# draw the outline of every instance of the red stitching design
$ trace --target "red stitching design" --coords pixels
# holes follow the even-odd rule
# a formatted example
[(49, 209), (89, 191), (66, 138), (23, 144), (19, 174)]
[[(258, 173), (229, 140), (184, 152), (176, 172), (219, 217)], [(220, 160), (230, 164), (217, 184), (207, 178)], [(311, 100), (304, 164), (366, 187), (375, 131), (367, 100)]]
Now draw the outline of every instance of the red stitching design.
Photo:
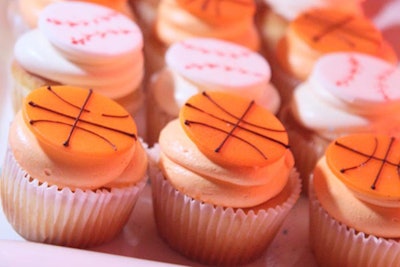
[(386, 82), (389, 77), (394, 73), (395, 69), (394, 67), (387, 69), (377, 76), (378, 83), (377, 84), (378, 90), (382, 95), (385, 100), (390, 100), (390, 96), (388, 95), (387, 95), (386, 91), (388, 88), (388, 86)]
[(241, 68), (237, 68), (225, 65), (213, 63), (206, 63), (202, 64), (193, 63), (185, 65), (185, 69), (189, 70), (192, 69), (196, 69), (200, 70), (207, 69), (215, 69), (217, 68), (225, 70), (227, 72), (237, 72), (246, 75), (251, 75), (257, 77), (261, 77), (265, 76), (261, 73), (255, 72), (246, 71), (248, 70)]
[(341, 80), (337, 80), (336, 83), (337, 86), (348, 86), (350, 82), (351, 82), (355, 79), (356, 73), (357, 75), (360, 71), (360, 64), (358, 60), (353, 56), (352, 55), (347, 59), (349, 59), (349, 63), (350, 67), (349, 74), (342, 79)]
[(213, 54), (220, 57), (230, 57), (234, 59), (236, 59), (242, 57), (246, 57), (250, 56), (251, 52), (244, 50), (241, 51), (237, 53), (231, 52), (232, 53), (228, 52), (219, 50), (214, 50), (208, 49), (191, 44), (184, 42), (181, 43), (183, 47), (190, 50), (194, 50), (205, 54)]

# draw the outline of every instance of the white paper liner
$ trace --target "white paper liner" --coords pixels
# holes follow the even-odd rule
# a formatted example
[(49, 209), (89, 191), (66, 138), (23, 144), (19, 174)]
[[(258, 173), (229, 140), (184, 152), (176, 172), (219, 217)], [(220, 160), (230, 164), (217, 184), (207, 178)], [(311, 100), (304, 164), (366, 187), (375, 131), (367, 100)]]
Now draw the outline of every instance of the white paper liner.
[(287, 215), (299, 197), (301, 189), (301, 184), (297, 172), (293, 171), (290, 178), (292, 193), (286, 201), (274, 208), (253, 210), (254, 209), (235, 209), (212, 205), (195, 200), (175, 190), (159, 171), (151, 170), (150, 175), (152, 190), (154, 212), (157, 228), (160, 235), (172, 248), (191, 259), (205, 264), (231, 266), (249, 262), (260, 256), (272, 241)]
[(68, 188), (59, 189), (55, 184), (51, 186), (46, 183), (41, 183), (36, 179), (31, 178), (27, 172), (23, 170), (16, 161), (10, 148), (6, 153), (0, 185), (2, 205), (5, 216), (16, 231), (24, 238), (31, 241), (81, 248), (99, 245), (110, 240), (120, 232), (126, 223), (139, 196), (146, 183), (147, 176), (135, 185), (123, 188), (101, 189), (94, 191), (89, 190), (85, 191), (79, 189), (73, 192)]
[(380, 266), (384, 267), (391, 266), (400, 266), (400, 242), (391, 239), (387, 239), (365, 234), (340, 223), (330, 216), (322, 207), (317, 199), (312, 186), (312, 179), (311, 177), (309, 194), (310, 202), (310, 239), (312, 248), (319, 266), (330, 266), (335, 267), (339, 266), (364, 267), (368, 266), (375, 267)]
[(323, 138), (311, 131), (301, 126), (295, 119), (290, 110), (290, 106), (281, 111), (280, 118), (288, 133), (289, 139), (289, 145), (295, 159), (295, 164), (302, 180), (303, 189), (303, 193), (307, 195), (308, 193), (309, 178), (313, 171), (318, 160), (323, 156), (326, 149), (330, 142), (328, 139)]
[(162, 108), (155, 98), (153, 86), (149, 86), (148, 89), (146, 106), (147, 126), (147, 138), (145, 139), (150, 146), (157, 142), (158, 142), (159, 135), (161, 131), (169, 122), (177, 117), (168, 113), (164, 110)]

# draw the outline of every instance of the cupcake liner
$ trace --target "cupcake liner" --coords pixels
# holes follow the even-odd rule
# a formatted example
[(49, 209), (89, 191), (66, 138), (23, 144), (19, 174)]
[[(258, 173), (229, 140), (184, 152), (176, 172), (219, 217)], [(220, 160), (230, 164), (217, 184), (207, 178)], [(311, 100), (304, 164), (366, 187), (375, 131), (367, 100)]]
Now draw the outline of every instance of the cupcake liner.
[(264, 209), (262, 205), (253, 208), (237, 209), (218, 206), (195, 200), (174, 189), (170, 183), (163, 177), (162, 173), (153, 170), (150, 175), (152, 187), (153, 205), (156, 223), (159, 234), (172, 248), (191, 259), (205, 264), (231, 266), (249, 262), (260, 256), (265, 250), (273, 239), (291, 209), (296, 202), (300, 194), (301, 187), (297, 172), (293, 172), (290, 178), (292, 193), (286, 201), (273, 208)]
[[(149, 86), (149, 90), (147, 96), (147, 109), (146, 113), (147, 119), (147, 136), (146, 141), (150, 146), (157, 142), (161, 131), (165, 125), (172, 120), (176, 118), (176, 116), (170, 114), (163, 110), (155, 98), (153, 90), (153, 87)], [(158, 77), (153, 76), (154, 79)]]
[(146, 183), (147, 176), (135, 185), (123, 188), (99, 189), (95, 191), (88, 190), (84, 191), (79, 189), (72, 191), (68, 188), (61, 189), (54, 185), (50, 185), (46, 182), (42, 183), (31, 177), (27, 172), (23, 170), (13, 156), (11, 149), (7, 149), (2, 176), (0, 181), (1, 197), (4, 213), (7, 219), (16, 231), (24, 238), (31, 241), (74, 247), (88, 247), (101, 244), (110, 240), (120, 232), (127, 221), (140, 194)]
[(360, 232), (337, 221), (333, 218), (323, 209), (318, 200), (312, 187), (312, 178), (311, 178), (309, 195), (310, 201), (310, 232), (311, 246), (315, 255), (316, 259), (320, 266), (330, 266), (334, 267), (339, 266), (364, 267), (368, 266), (375, 267), (380, 266), (384, 267), (389, 266), (400, 266), (400, 243), (396, 240), (381, 238)]
[(282, 111), (280, 119), (281, 119), (288, 133), (289, 139), (289, 144), (292, 152), (295, 159), (295, 164), (300, 174), (301, 180), (302, 178), (303, 191), (307, 196), (308, 192), (309, 178), (313, 171), (316, 164), (320, 157), (322, 157), (324, 153), (326, 148), (329, 144), (330, 140), (326, 139), (303, 127), (296, 121), (291, 112), (289, 106), (286, 109)]

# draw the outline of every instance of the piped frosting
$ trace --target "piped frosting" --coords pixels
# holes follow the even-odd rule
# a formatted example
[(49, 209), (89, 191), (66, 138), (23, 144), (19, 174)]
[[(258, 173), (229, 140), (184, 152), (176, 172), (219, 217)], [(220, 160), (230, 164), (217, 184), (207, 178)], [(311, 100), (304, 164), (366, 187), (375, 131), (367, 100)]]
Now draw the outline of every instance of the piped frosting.
[(400, 238), (399, 224), (400, 208), (400, 182), (398, 170), (400, 159), (399, 147), (400, 143), (398, 138), (379, 134), (353, 134), (341, 137), (333, 141), (328, 147), (324, 156), (318, 163), (314, 173), (314, 188), (318, 200), (327, 213), (340, 222), (361, 232), (385, 238)]
[[(271, 70), (267, 61), (259, 54), (245, 47), (229, 42), (212, 38), (190, 38), (190, 39), (175, 43), (166, 51), (166, 67), (158, 77), (164, 81), (154, 83), (155, 90), (154, 91), (156, 98), (162, 107), (170, 114), (178, 115), (179, 110), (190, 97), (204, 90), (228, 92), (235, 94), (242, 95), (254, 100), (259, 104), (274, 113), (278, 111), (280, 104), (280, 97), (277, 91), (270, 82), (271, 74)], [(165, 94), (169, 90), (171, 94)], [(170, 101), (167, 95), (172, 98)], [(169, 84), (167, 80), (171, 81)]]
[(158, 38), (168, 46), (176, 42), (195, 37), (205, 37), (216, 38), (233, 42), (247, 47), (256, 51), (259, 47), (259, 37), (254, 22), (255, 4), (252, 0), (236, 1), (225, 1), (213, 0), (209, 1), (197, 0), (193, 1), (181, 0), (163, 0), (159, 3), (155, 28)]
[(274, 115), (248, 99), (226, 93), (212, 91), (192, 96), (181, 110), (180, 118), (172, 121), (161, 132), (159, 142), (161, 150), (160, 167), (167, 179), (179, 190), (192, 197), (209, 203), (231, 207), (251, 207), (262, 203), (272, 198), (281, 192), (287, 182), (293, 167), (293, 157), (288, 147), (287, 133), (282, 125)]
[(102, 6), (88, 3), (71, 1), (73, 2), (58, 2), (47, 6), (40, 14), (38, 28), (26, 33), (19, 38), (14, 49), (15, 59), (24, 69), (33, 74), (59, 83), (92, 89), (114, 99), (122, 97), (136, 90), (141, 83), (143, 76), (143, 55), (142, 51), (143, 43), (142, 34), (138, 26), (127, 17), (116, 11)]
[(395, 66), (379, 58), (364, 54), (347, 52), (339, 52), (326, 55), (318, 60), (308, 80), (295, 89), (292, 104), (292, 112), (301, 124), (323, 136), (331, 138), (342, 134), (362, 131), (367, 132), (382, 132), (396, 136), (400, 125), (400, 120), (397, 115), (400, 110), (400, 93), (398, 89), (400, 82), (400, 70)]

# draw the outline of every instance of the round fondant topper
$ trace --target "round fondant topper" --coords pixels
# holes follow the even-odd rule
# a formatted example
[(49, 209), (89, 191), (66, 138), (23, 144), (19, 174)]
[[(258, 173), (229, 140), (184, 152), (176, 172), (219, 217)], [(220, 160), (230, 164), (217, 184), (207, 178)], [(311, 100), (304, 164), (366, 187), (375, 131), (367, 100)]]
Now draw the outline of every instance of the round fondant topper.
[(364, 105), (383, 104), (388, 105), (392, 102), (399, 106), (400, 96), (400, 70), (394, 65), (390, 64), (379, 58), (365, 54), (350, 52), (338, 52), (328, 54), (320, 58), (316, 64), (310, 80), (316, 83), (320, 84), (336, 97), (346, 102), (350, 103)]
[(40, 87), (32, 92), (25, 98), (23, 109), (24, 120), (39, 141), (59, 151), (65, 150), (67, 151), (85, 155), (103, 155), (115, 152), (123, 152), (131, 149), (136, 145), (137, 131), (136, 125), (134, 121), (127, 111), (115, 102), (110, 99), (86, 89), (68, 86)]
[(272, 113), (258, 105), (249, 99), (226, 93), (213, 91), (209, 91), (192, 96), (182, 108), (179, 116), (182, 126), (190, 139), (194, 142), (201, 152), (211, 160), (221, 165), (238, 166), (264, 166), (281, 158), (288, 147), (288, 136), (286, 131), (282, 124)]
[(326, 151), (326, 156), (327, 164), (336, 176), (362, 199), (374, 203), (380, 200), (387, 203), (391, 201), (397, 202), (397, 207), (400, 203), (400, 176), (399, 172), (400, 166), (400, 144), (399, 139), (385, 135), (363, 134), (355, 134), (339, 138), (330, 144)]
[(88, 59), (95, 60), (106, 59), (110, 57), (123, 56), (133, 51), (140, 50), (143, 44), (142, 35), (139, 28), (134, 22), (124, 15), (112, 9), (99, 5), (90, 3), (70, 1), (57, 2), (47, 6), (40, 14), (38, 26), (41, 31), (48, 40), (59, 49), (74, 56), (79, 56), (83, 61)]
[(372, 54), (376, 54), (381, 49), (383, 40), (381, 34), (377, 28), (366, 18), (342, 11), (330, 9), (314, 9), (309, 11), (305, 12), (300, 15), (292, 22), (291, 26), (301, 37), (305, 41), (312, 47), (320, 51), (325, 53), (337, 51), (357, 51)]
[(218, 0), (177, 0), (178, 4), (192, 14), (198, 17), (208, 23), (214, 25), (225, 25), (228, 23), (234, 23), (241, 20), (243, 18), (249, 17), (250, 19), (254, 15), (255, 9), (255, 4), (253, 0), (228, 0), (224, 1)]
[[(241, 93), (248, 95), (250, 93), (250, 98), (252, 93), (245, 91), (250, 87), (255, 87), (262, 90), (269, 81), (271, 74), (270, 66), (262, 56), (242, 46), (226, 41), (210, 38), (191, 38), (174, 44), (166, 51), (166, 62), (169, 68), (195, 83), (205, 85), (209, 88), (230, 91)], [(252, 94), (260, 96), (263, 92), (257, 92)]]

